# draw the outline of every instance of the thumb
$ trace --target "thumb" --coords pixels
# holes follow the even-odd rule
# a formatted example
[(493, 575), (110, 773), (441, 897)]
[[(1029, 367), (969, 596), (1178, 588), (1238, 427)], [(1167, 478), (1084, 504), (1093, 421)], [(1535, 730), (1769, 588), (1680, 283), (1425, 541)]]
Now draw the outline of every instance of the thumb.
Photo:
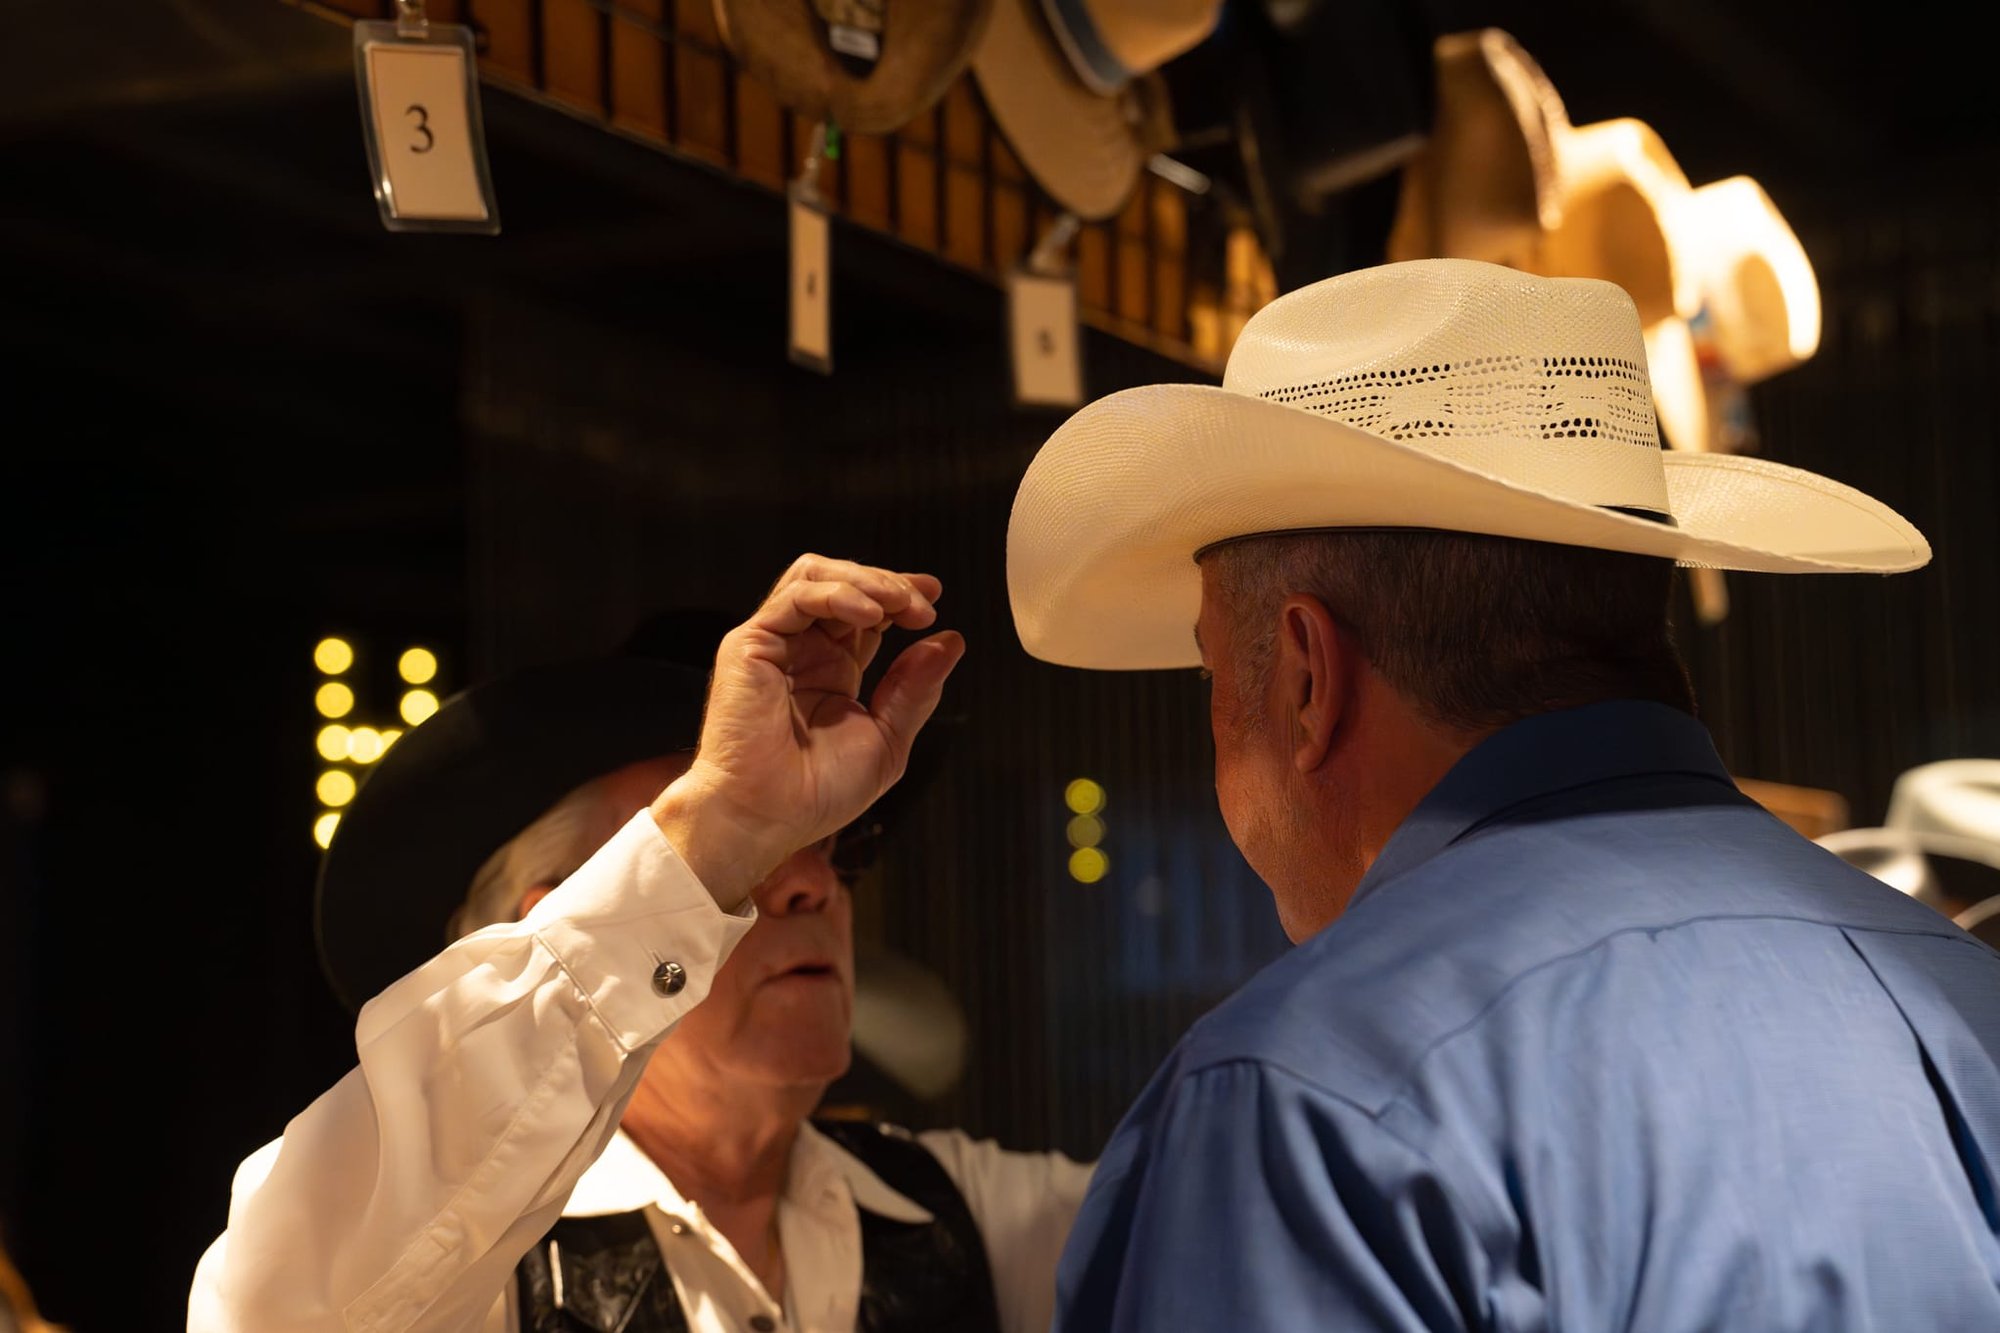
[(941, 698), (944, 682), (964, 655), (966, 641), (956, 631), (946, 631), (924, 639), (906, 648), (887, 669), (870, 698), (869, 710), (888, 739), (900, 776), (918, 732), (933, 714)]

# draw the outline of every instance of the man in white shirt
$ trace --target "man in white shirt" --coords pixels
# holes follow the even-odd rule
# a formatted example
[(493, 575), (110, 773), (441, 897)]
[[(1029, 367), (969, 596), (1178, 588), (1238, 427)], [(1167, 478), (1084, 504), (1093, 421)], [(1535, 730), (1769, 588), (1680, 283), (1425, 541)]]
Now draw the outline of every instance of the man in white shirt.
[[(584, 707), (557, 724), (473, 690), (398, 744), (351, 811), (322, 881), (322, 946), (336, 981), (366, 993), (401, 969), (398, 949), (444, 928), (433, 885), (458, 884), (457, 927), (478, 927), (368, 1001), (356, 1029), (360, 1064), (237, 1171), (227, 1231), (201, 1260), (190, 1299), (190, 1333), (311, 1330), (767, 1330), (1046, 1329), (1055, 1265), (1089, 1170), (1056, 1155), (1006, 1153), (955, 1132), (909, 1136), (807, 1121), (826, 1086), (846, 1068), (853, 981), (850, 901), (828, 858), (833, 838), (896, 781), (964, 646), (956, 633), (935, 634), (903, 650), (865, 702), (859, 682), (888, 629), (930, 626), (938, 581), (809, 556), (795, 563), (752, 618), (722, 640), (695, 755), (682, 754), (701, 714), (700, 680), (630, 662), (594, 679)], [(464, 839), (364, 811), (453, 811), (453, 830), (485, 829), (469, 874)], [(350, 860), (373, 843), (387, 892), (339, 889), (343, 843)], [(545, 671), (518, 696), (556, 710), (577, 681)], [(520, 809), (523, 760), (569, 795)], [(602, 843), (572, 875), (562, 859)]]

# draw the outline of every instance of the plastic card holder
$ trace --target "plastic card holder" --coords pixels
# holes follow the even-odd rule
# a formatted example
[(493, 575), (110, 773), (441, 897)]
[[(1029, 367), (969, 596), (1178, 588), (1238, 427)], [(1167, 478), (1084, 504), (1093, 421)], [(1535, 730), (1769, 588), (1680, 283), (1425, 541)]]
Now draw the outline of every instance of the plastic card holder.
[(397, 21), (361, 21), (354, 24), (354, 51), (364, 136), (375, 194), (384, 226), (389, 230), (498, 234), (500, 225), (484, 140), (473, 33), (465, 26), (426, 24), (419, 15)]
[(1083, 390), (1076, 288), (1072, 277), (1020, 268), (1012, 272), (1007, 280), (1009, 340), (1016, 403), (1023, 405), (1073, 407), (1083, 403)]
[(789, 352), (792, 362), (826, 375), (832, 372), (830, 305), (830, 223), (827, 211), (809, 191), (794, 187), (789, 194), (790, 277), (789, 326)]

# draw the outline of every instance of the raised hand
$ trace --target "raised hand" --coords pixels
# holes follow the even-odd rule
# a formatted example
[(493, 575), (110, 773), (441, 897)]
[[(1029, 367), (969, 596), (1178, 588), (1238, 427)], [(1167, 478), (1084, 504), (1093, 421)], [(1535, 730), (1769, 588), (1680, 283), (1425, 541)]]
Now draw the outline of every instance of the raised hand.
[(914, 738), (937, 706), (945, 679), (963, 654), (963, 639), (953, 631), (931, 635), (902, 650), (864, 704), (859, 696), (862, 677), (890, 628), (921, 629), (933, 624), (941, 586), (937, 579), (808, 555), (794, 562), (750, 619), (726, 636), (719, 649), (699, 749), (692, 766), (654, 802), (653, 814), (684, 859), (725, 907), (731, 907), (785, 857), (852, 822), (903, 774)]

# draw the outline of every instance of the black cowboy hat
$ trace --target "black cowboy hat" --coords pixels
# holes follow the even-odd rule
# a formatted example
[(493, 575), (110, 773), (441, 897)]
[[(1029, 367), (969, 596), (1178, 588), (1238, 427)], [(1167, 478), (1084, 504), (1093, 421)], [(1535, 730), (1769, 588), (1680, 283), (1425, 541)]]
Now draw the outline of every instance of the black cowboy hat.
[(319, 869), (315, 909), (320, 962), (336, 995), (351, 1011), (446, 945), (448, 921), (490, 855), (573, 789), (603, 774), (643, 760), (695, 748), (706, 690), (706, 673), (683, 664), (630, 654), (542, 666), (473, 687), (447, 700), (433, 716), (401, 737), (372, 769), (338, 826)]
[[(695, 749), (716, 646), (735, 621), (706, 609), (662, 613), (644, 622), (610, 655), (532, 668), (463, 690), (396, 742), (370, 772), (342, 819), (320, 866), (314, 907), (321, 965), (336, 996), (352, 1011), (448, 944), (448, 924), (486, 859), (556, 802), (586, 782), (632, 763)], [(921, 785), (939, 750), (934, 742), (914, 756), (903, 781), (844, 835), (835, 863), (852, 871), (872, 857), (876, 836), (902, 796)]]

